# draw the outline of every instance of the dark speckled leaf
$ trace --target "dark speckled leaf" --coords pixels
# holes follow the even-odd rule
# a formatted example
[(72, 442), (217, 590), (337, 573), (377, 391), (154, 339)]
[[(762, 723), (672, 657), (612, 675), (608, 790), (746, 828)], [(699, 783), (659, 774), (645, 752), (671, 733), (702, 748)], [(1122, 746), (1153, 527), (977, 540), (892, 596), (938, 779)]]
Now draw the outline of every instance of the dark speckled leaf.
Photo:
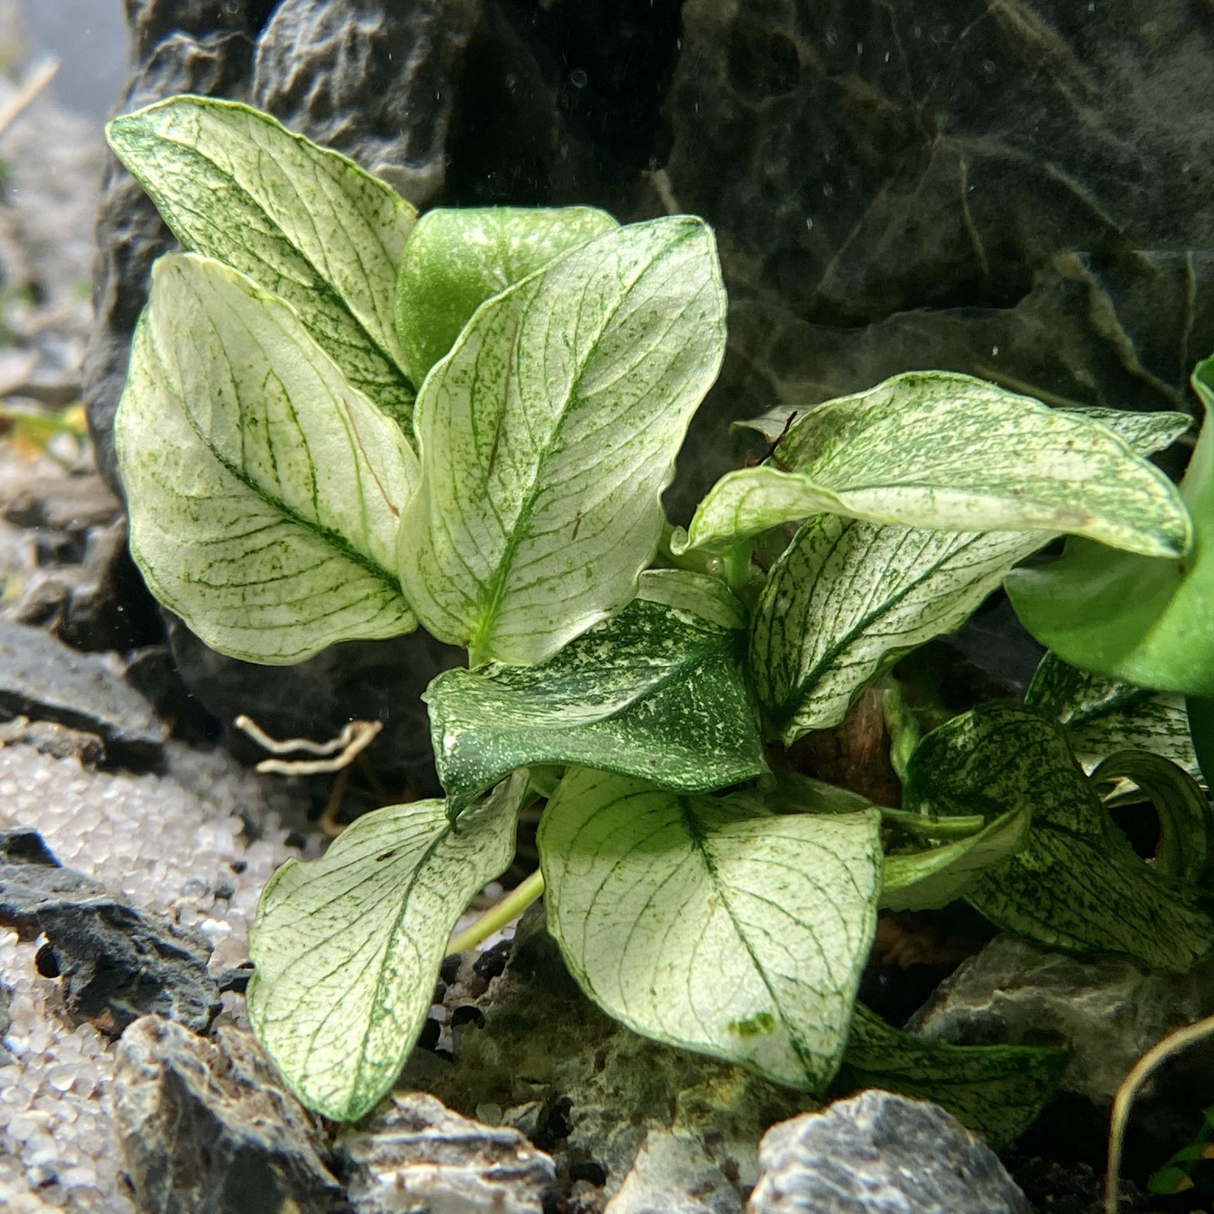
[(1010, 705), (986, 705), (946, 723), (922, 741), (910, 760), (903, 807), (941, 815), (981, 813), (989, 819), (1028, 804), (1033, 818), (1026, 848), (980, 875), (967, 896), (974, 906), (1002, 930), (1045, 946), (1082, 953), (1109, 952), (1127, 955), (1160, 969), (1186, 971), (1214, 946), (1214, 926), (1203, 895), (1193, 887), (1162, 877), (1137, 857), (1102, 807), (1099, 797), (1073, 757), (1063, 727), (1032, 710)]
[(1026, 1046), (964, 1046), (925, 1040), (891, 1027), (863, 1005), (857, 1003), (838, 1086), (847, 1089), (877, 1087), (940, 1104), (971, 1130), (981, 1133), (994, 1148), (1013, 1142), (1027, 1129), (1055, 1090), (1068, 1058), (1064, 1049)]
[(1173, 761), (1200, 782), (1201, 775), (1191, 740), (1183, 695), (1146, 689), (1126, 682), (1075, 669), (1051, 653), (1041, 661), (1026, 695), (1026, 704), (1056, 719), (1065, 726), (1071, 746), (1084, 769), (1090, 772), (1101, 760), (1121, 750), (1145, 750)]
[(516, 766), (574, 763), (641, 778), (682, 791), (703, 792), (734, 784), (766, 771), (758, 729), (740, 666), (742, 608), (720, 581), (702, 575), (669, 570), (644, 573), (638, 598), (610, 620), (591, 629), (547, 662), (529, 668), (496, 664), (445, 672), (435, 679), (426, 694), (439, 773), (454, 814)]

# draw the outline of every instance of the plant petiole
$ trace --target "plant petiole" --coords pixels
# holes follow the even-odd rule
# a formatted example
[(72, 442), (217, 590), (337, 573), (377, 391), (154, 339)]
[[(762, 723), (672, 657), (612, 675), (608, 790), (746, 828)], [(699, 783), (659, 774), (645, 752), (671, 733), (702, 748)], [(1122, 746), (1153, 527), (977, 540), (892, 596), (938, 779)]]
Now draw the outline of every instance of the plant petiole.
[(467, 950), (479, 944), (523, 913), (543, 893), (544, 881), (541, 870), (537, 869), (468, 928), (450, 939), (445, 955), (450, 956)]

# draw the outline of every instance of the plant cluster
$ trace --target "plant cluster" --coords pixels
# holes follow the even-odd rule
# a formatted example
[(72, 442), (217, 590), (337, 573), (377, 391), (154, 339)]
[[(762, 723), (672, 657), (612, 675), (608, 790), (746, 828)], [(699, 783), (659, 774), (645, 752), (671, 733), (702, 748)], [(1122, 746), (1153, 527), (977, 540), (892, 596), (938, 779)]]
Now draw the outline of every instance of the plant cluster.
[[(1212, 947), (1210, 819), (1181, 697), (1214, 694), (1213, 564), (1200, 545), (1214, 512), (1208, 429), (1181, 490), (1147, 459), (1189, 429), (1189, 415), (1052, 407), (962, 374), (912, 371), (858, 394), (751, 422), (771, 446), (762, 462), (724, 475), (684, 529), (669, 526), (660, 502), (689, 422), (716, 378), (726, 345), (726, 299), (711, 229), (690, 215), (621, 226), (597, 209), (435, 209), (421, 217), (380, 180), (241, 104), (181, 96), (114, 121), (108, 138), (186, 249), (157, 261), (114, 428), (136, 560), (153, 592), (213, 648), (257, 663), (295, 663), (340, 640), (392, 636), (418, 627), (469, 650), (469, 667), (440, 674), (426, 693), (444, 799), (381, 808), (354, 821), (318, 862), (285, 864), (264, 890), (251, 943), (250, 1019), (269, 1054), (304, 1103), (337, 1121), (361, 1118), (393, 1083), (422, 1025), (451, 930), (473, 894), (510, 865), (520, 811), (545, 801), (537, 835), (548, 927), (586, 995), (639, 1034), (742, 1064), (782, 1084), (819, 1094), (833, 1082), (872, 1083), (936, 1098), (997, 1142), (1015, 1137), (1049, 1095), (1065, 1056), (1045, 1047), (951, 1047), (896, 1032), (855, 999), (880, 909), (934, 908), (965, 898), (1001, 929), (1047, 947), (1133, 957), (1159, 969), (1185, 971)], [(787, 769), (781, 745), (838, 724), (855, 701), (911, 649), (959, 626), (1003, 582), (1023, 620), (1051, 649), (1023, 704), (984, 704), (925, 733), (889, 687), (902, 805), (893, 809)], [(1154, 864), (1138, 858), (1109, 814), (1132, 784), (1156, 802), (1164, 835)], [(1060, 561), (1024, 563), (1060, 535), (1071, 537)]]

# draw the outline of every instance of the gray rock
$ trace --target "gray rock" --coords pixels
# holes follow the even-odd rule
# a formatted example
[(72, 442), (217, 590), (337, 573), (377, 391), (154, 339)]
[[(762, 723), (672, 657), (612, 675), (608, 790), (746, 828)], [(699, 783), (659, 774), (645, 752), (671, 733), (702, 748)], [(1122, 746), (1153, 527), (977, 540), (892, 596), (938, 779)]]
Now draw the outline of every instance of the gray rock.
[[(143, 191), (111, 156), (96, 226), (97, 257), (94, 268), (93, 299), (95, 317), (85, 361), (83, 393), (99, 471), (116, 493), (121, 491), (114, 462), (112, 420), (125, 381), (131, 335), (147, 296), (147, 279), (153, 261), (176, 244)], [(132, 73), (119, 109), (128, 111), (180, 92), (245, 98), (252, 69), (253, 43), (273, 4), (267, 0), (132, 0), (126, 5), (132, 44)]]
[(110, 524), (122, 513), (122, 504), (96, 475), (82, 476), (35, 476), (15, 478), (0, 489), (0, 517), (15, 525), (28, 528), (47, 528), (81, 536), (92, 527)]
[(443, 192), (447, 156), (447, 134), (457, 94), (457, 67), (480, 14), (481, 0), (355, 0), (342, 5), (319, 4), (312, 0), (283, 0), (257, 44), (251, 101), (318, 143), (342, 151), (388, 181), (417, 206), (429, 205)]
[(415, 1093), (396, 1093), (365, 1129), (341, 1139), (337, 1149), (346, 1166), (347, 1198), (358, 1214), (427, 1214), (431, 1211), (457, 1211), (461, 1214), (540, 1214), (545, 1196), (553, 1190), (555, 1175), (551, 1157), (535, 1149), (517, 1129), (482, 1124), (454, 1113), (430, 1095)]
[(97, 735), (104, 741), (111, 760), (145, 765), (158, 759), (167, 734), (166, 726), (156, 720), (147, 701), (110, 670), (100, 658), (75, 652), (40, 629), (0, 621), (0, 716), (55, 721), (64, 726)]
[[(445, 1001), (449, 1010), (470, 1004), (480, 1008), (485, 1024), (472, 1017), (452, 1032), (455, 1060), (435, 1073), (434, 1056), (419, 1050), (402, 1077), (401, 1086), (425, 1087), (451, 1108), (518, 1128), (553, 1157), (563, 1187), (593, 1174), (603, 1183), (581, 1197), (589, 1211), (618, 1195), (635, 1164), (638, 1168), (625, 1201), (655, 1200), (657, 1178), (664, 1174), (678, 1194), (688, 1173), (702, 1168), (711, 1176), (715, 1202), (730, 1200), (721, 1178), (733, 1189), (734, 1210), (758, 1175), (757, 1145), (764, 1129), (817, 1104), (809, 1097), (771, 1083), (740, 1067), (647, 1040), (613, 1021), (582, 994), (564, 968), (556, 945), (543, 929), (543, 911), (532, 910), (521, 925), (506, 972), (473, 995), (464, 977), (448, 986)], [(648, 1141), (654, 1153), (651, 1159), (637, 1160)]]
[(730, 1179), (707, 1152), (705, 1144), (693, 1138), (664, 1131), (651, 1130), (617, 1193), (606, 1206), (605, 1214), (742, 1214), (743, 1200), (736, 1182)]
[(328, 1214), (342, 1193), (325, 1163), (326, 1145), (314, 1122), (278, 1080), (250, 1034), (231, 1026), (220, 1027), (213, 1043), (155, 1015), (133, 1022), (120, 1041), (115, 1056), (113, 1107), (127, 1174), (139, 1209), (147, 1214), (281, 1214), (288, 1209), (304, 1214)]
[(218, 986), (207, 970), (211, 947), (205, 936), (134, 905), (99, 882), (59, 865), (35, 831), (0, 832), (0, 925), (13, 928), (27, 941), (45, 933), (48, 944), (38, 955), (43, 976), (62, 978), (65, 1003), (72, 1014), (91, 1021), (102, 1031), (115, 1037), (136, 1018), (149, 1013), (165, 1016), (199, 1031), (206, 1031), (220, 1007)]
[(24, 744), (53, 757), (74, 759), (85, 767), (95, 767), (104, 762), (106, 755), (104, 743), (97, 735), (68, 728), (52, 721), (31, 721), (23, 716), (0, 723), (0, 747), (12, 744)]
[(765, 1135), (760, 1148), (762, 1174), (747, 1206), (748, 1214), (790, 1214), (811, 1209), (816, 1214), (1032, 1214), (1030, 1205), (991, 1150), (938, 1106), (871, 1089), (849, 1100), (837, 1102), (823, 1113), (805, 1115), (777, 1126)]
[(941, 984), (927, 1004), (912, 1019), (906, 1027), (926, 1038), (958, 1044), (1033, 1043), (1052, 1041), (1067, 1045), (1071, 1057), (1062, 1079), (1062, 1088), (1082, 1094), (1101, 1106), (1108, 1106), (1131, 1065), (1170, 1031), (1214, 1012), (1214, 961), (1207, 961), (1187, 975), (1156, 974), (1127, 960), (1111, 958), (1078, 958), (1042, 950), (1006, 937), (997, 937)]

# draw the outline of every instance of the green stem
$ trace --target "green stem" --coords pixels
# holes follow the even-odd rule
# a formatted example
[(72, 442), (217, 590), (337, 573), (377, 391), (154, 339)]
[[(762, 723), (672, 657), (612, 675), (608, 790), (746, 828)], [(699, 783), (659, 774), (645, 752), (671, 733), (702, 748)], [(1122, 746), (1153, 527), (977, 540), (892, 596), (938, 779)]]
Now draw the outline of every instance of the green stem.
[(543, 894), (544, 882), (541, 870), (537, 869), (468, 928), (450, 940), (445, 954), (450, 956), (473, 948), (516, 918)]
[(473, 669), (484, 664), (490, 660), (489, 656), (481, 650), (469, 646), (467, 650), (468, 658), (468, 668)]
[(891, 678), (882, 693), (882, 706), (885, 723), (890, 736), (890, 762), (901, 782), (905, 785), (909, 760), (920, 739), (920, 731), (917, 719), (905, 703), (900, 685)]

